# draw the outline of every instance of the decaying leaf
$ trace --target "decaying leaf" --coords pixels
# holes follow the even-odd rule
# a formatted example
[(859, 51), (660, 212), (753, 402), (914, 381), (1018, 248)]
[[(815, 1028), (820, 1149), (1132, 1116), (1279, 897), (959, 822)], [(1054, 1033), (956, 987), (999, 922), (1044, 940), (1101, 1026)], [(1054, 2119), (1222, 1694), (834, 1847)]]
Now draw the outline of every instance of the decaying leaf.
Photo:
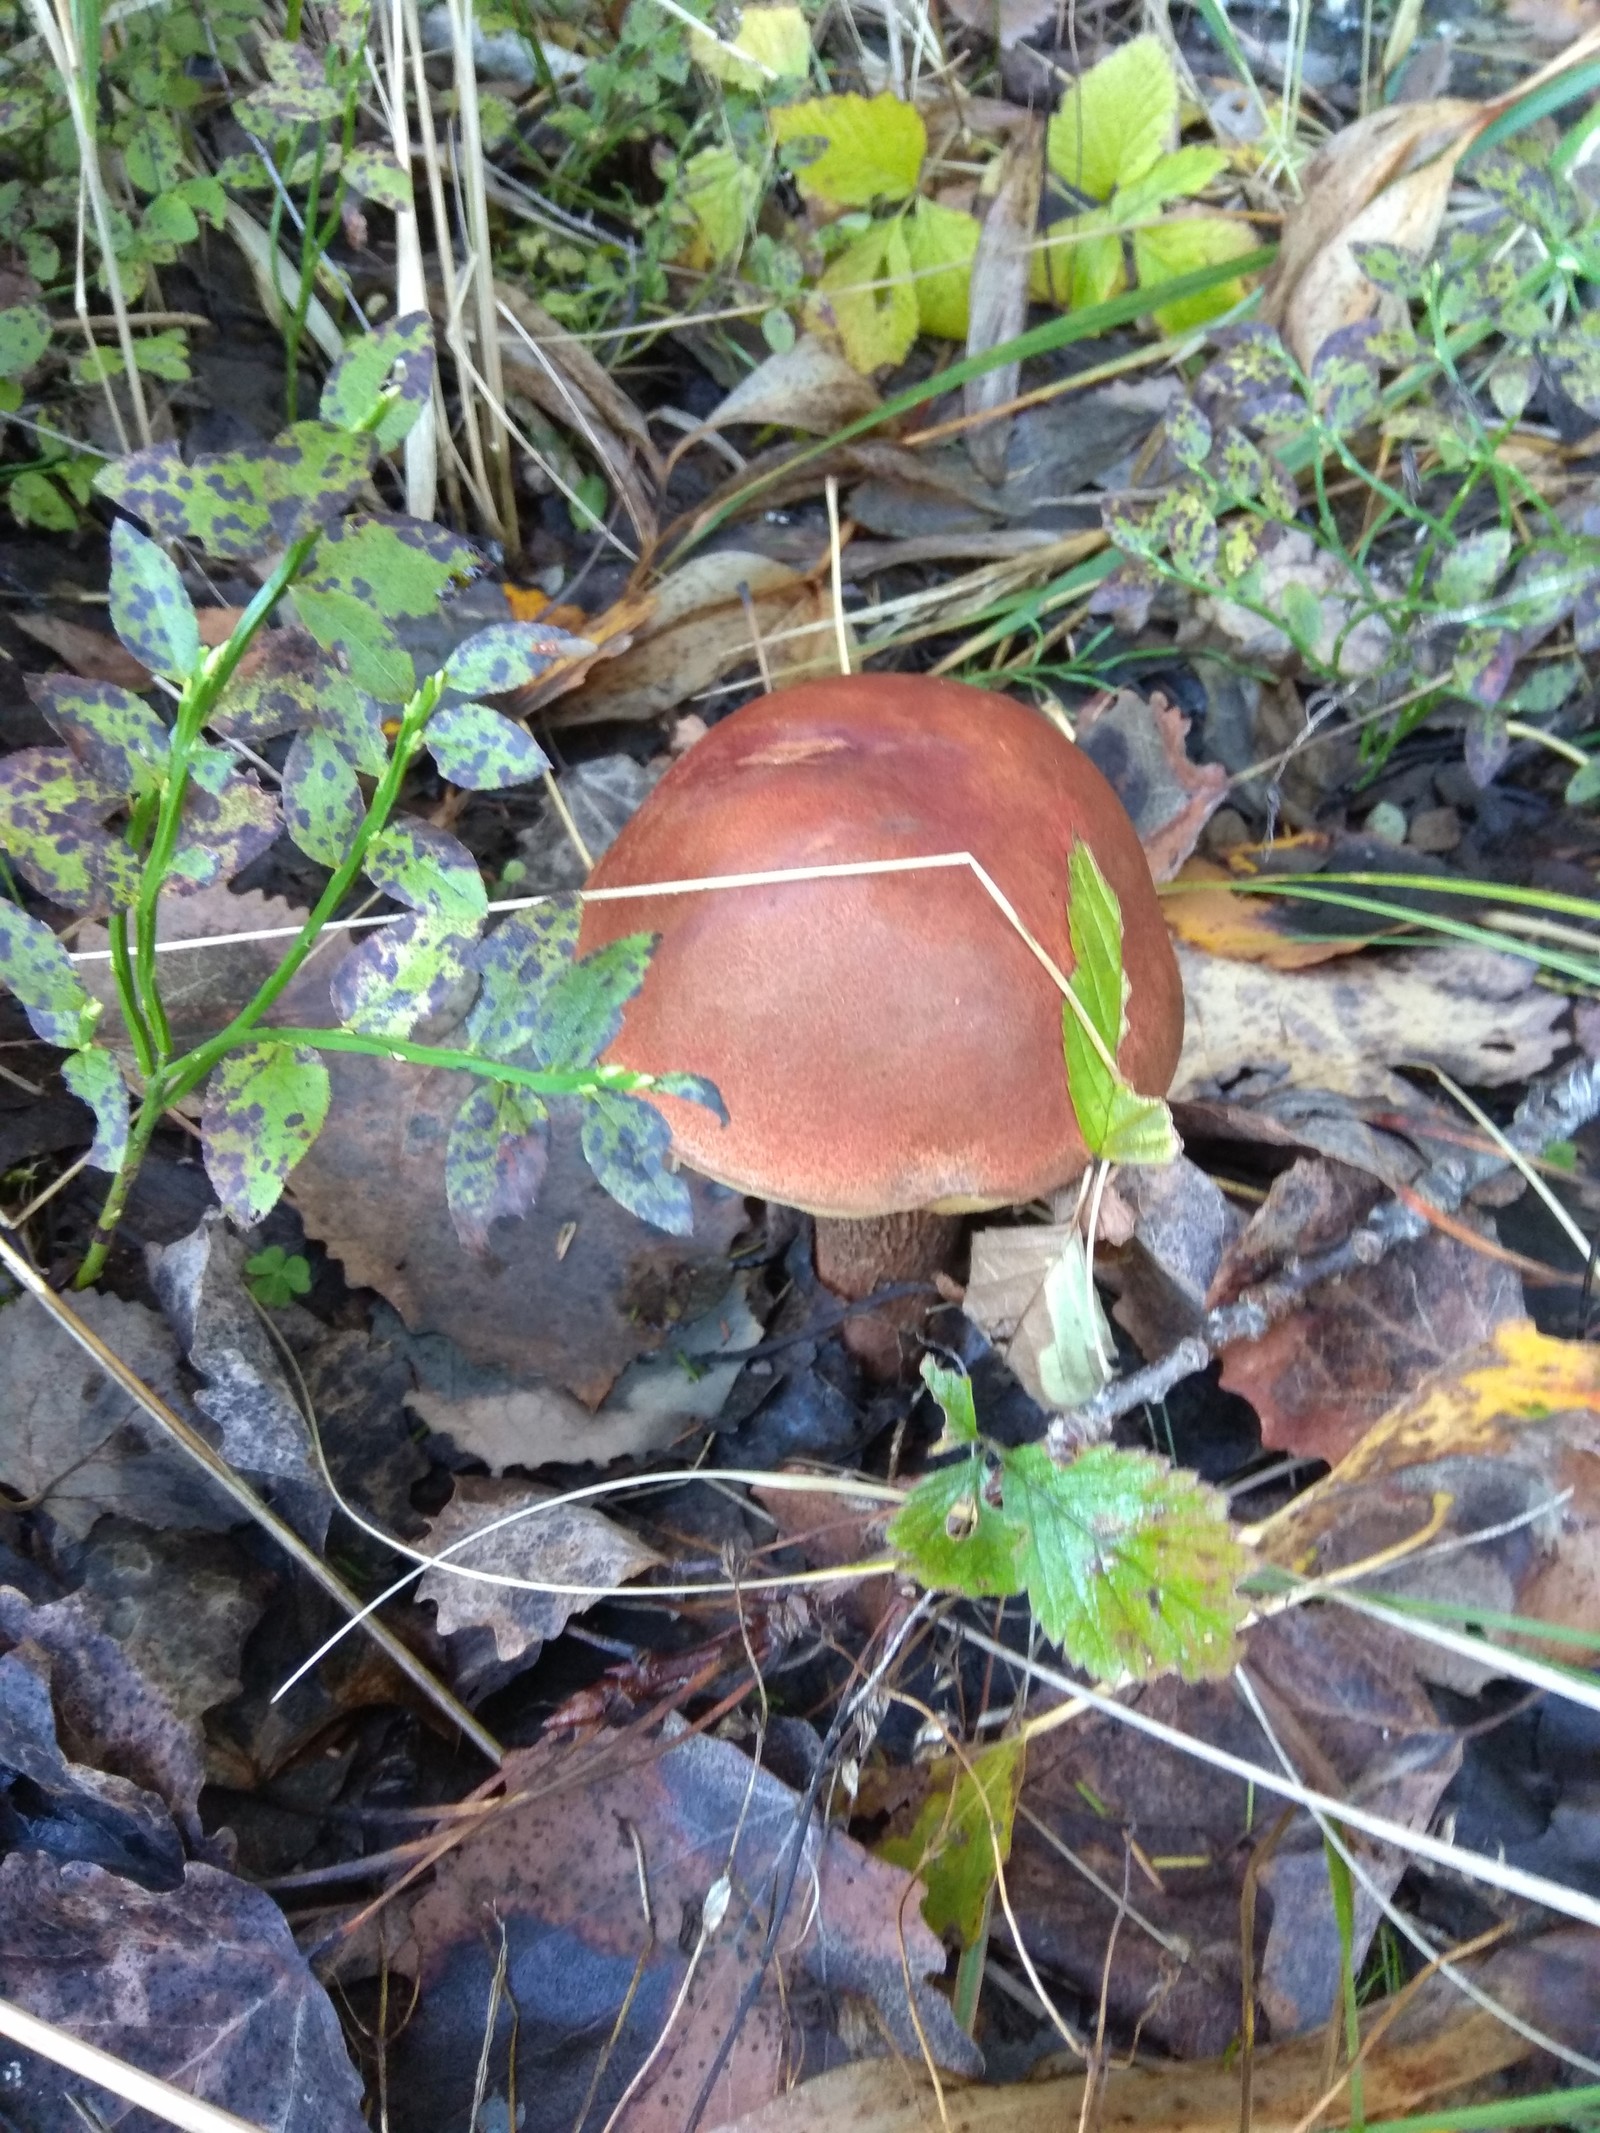
[[(1164, 900), (1163, 909), (1170, 929), (1179, 940), (1212, 956), (1237, 961), (1263, 963), (1281, 971), (1303, 970), (1356, 952), (1369, 943), (1358, 937), (1297, 938), (1301, 916), (1292, 900), (1235, 892), (1228, 868), (1206, 859), (1189, 857), (1175, 876), (1179, 891)], [(1373, 920), (1375, 930), (1385, 922)]]
[(786, 351), (768, 356), (723, 399), (699, 428), (689, 433), (673, 452), (675, 460), (708, 432), (737, 424), (782, 424), (791, 429), (825, 436), (855, 417), (871, 412), (881, 403), (875, 387), (825, 337), (805, 333)]
[(1146, 699), (1133, 690), (1119, 690), (1108, 698), (1091, 702), (1077, 722), (1076, 739), (1113, 786), (1138, 831), (1154, 880), (1168, 881), (1187, 858), (1206, 823), (1228, 792), (1228, 773), (1219, 763), (1197, 764), (1186, 753), (1187, 718), (1159, 691)]
[[(1012, 137), (1003, 152), (995, 189), (984, 214), (971, 269), (966, 354), (972, 358), (1018, 336), (1026, 322), (1030, 275), (1043, 176), (1044, 121), (1032, 116)], [(983, 416), (1016, 397), (1021, 365), (1014, 363), (995, 367), (963, 386), (963, 409), (968, 416)], [(967, 448), (975, 466), (992, 483), (1002, 479), (1006, 468), (1009, 426), (1004, 419), (990, 419), (967, 433)]]

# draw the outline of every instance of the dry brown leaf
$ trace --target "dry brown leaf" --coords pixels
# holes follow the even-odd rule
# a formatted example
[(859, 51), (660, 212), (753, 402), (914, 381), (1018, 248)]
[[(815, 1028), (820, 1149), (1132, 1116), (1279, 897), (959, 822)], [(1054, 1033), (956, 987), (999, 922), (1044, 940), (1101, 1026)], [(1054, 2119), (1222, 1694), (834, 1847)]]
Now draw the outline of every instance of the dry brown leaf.
[[(984, 215), (971, 270), (966, 356), (974, 358), (1018, 336), (1026, 323), (1029, 283), (1043, 177), (1045, 126), (1043, 116), (1031, 115), (1002, 151), (996, 189)], [(991, 369), (963, 386), (963, 409), (968, 417), (978, 417), (1013, 400), (1018, 390), (1020, 363), (1010, 363)], [(1005, 418), (991, 419), (966, 434), (966, 446), (973, 464), (988, 482), (999, 484), (1006, 472), (1010, 424)]]
[(592, 672), (583, 686), (564, 703), (559, 717), (567, 725), (653, 718), (678, 708), (740, 666), (753, 665), (757, 653), (740, 587), (747, 587), (773, 682), (777, 686), (838, 671), (830, 589), (757, 553), (726, 549), (693, 558), (660, 583), (651, 620), (636, 631), (631, 649)]
[(1228, 772), (1219, 764), (1192, 763), (1184, 746), (1189, 720), (1159, 691), (1146, 699), (1131, 689), (1092, 702), (1077, 721), (1076, 740), (1111, 783), (1135, 824), (1155, 881), (1166, 881), (1176, 873), (1229, 788)]
[(1302, 970), (1355, 952), (1368, 943), (1358, 938), (1309, 940), (1289, 937), (1285, 929), (1296, 925), (1293, 907), (1258, 894), (1236, 892), (1228, 869), (1211, 861), (1190, 857), (1176, 875), (1175, 892), (1162, 900), (1168, 926), (1177, 939), (1196, 949), (1224, 959), (1265, 964), (1282, 971)]
[[(1349, 243), (1384, 239), (1418, 249), (1430, 247), (1456, 160), (1467, 144), (1469, 127), (1483, 116), (1483, 106), (1465, 98), (1440, 98), (1379, 109), (1344, 129), (1323, 147), (1303, 177), (1303, 196), (1286, 221), (1262, 308), (1263, 320), (1279, 328), (1299, 359), (1308, 369), (1327, 334), (1370, 313), (1378, 294), (1355, 265)], [(1400, 186), (1387, 209), (1380, 204), (1386, 192)], [(1408, 186), (1400, 182), (1414, 175), (1422, 182)]]
[(106, 630), (56, 614), (19, 612), (10, 618), (17, 628), (56, 654), (79, 678), (141, 692), (153, 683), (150, 671)]
[(882, 402), (870, 380), (855, 369), (830, 341), (804, 333), (790, 350), (768, 356), (723, 399), (704, 423), (684, 438), (671, 455), (674, 461), (709, 432), (734, 424), (777, 425), (818, 435), (830, 434), (849, 420), (873, 412)]
[(967, 27), (996, 40), (1002, 49), (1009, 49), (1056, 15), (1059, 0), (946, 0), (946, 11)]
[(1041, 1354), (1056, 1343), (1044, 1282), (1078, 1231), (1074, 1224), (1054, 1224), (1007, 1228), (993, 1227), (975, 1231), (971, 1243), (971, 1268), (963, 1302), (964, 1313), (997, 1348), (1016, 1377), (1040, 1407), (1054, 1406), (1044, 1387), (1040, 1367)]
[[(658, 483), (664, 478), (663, 465), (644, 416), (634, 401), (616, 382), (583, 341), (568, 332), (521, 287), (508, 281), (495, 283), (496, 302), (517, 319), (579, 394), (601, 413), (608, 425), (634, 447), (652, 479)], [(524, 362), (528, 360), (526, 345), (518, 335), (514, 340)]]
[(1318, 1088), (1404, 1107), (1408, 1087), (1391, 1069), (1402, 1064), (1439, 1066), (1467, 1084), (1496, 1086), (1524, 1080), (1548, 1066), (1564, 1039), (1557, 1026), (1567, 1010), (1562, 997), (1536, 988), (1532, 967), (1520, 958), (1464, 947), (1399, 954), (1324, 969), (1286, 972), (1201, 954), (1180, 944), (1177, 951), (1185, 989), (1186, 1025), (1183, 1049), (1172, 1092), (1174, 1098), (1217, 1095), (1242, 1075), (1258, 1069), (1276, 1085)]
[(543, 619), (580, 637), (591, 649), (556, 661), (539, 679), (504, 699), (517, 716), (524, 717), (582, 686), (598, 664), (616, 659), (630, 649), (638, 635), (657, 618), (657, 595), (647, 591), (627, 591), (604, 612), (589, 618), (575, 613), (571, 622), (558, 619), (554, 609)]

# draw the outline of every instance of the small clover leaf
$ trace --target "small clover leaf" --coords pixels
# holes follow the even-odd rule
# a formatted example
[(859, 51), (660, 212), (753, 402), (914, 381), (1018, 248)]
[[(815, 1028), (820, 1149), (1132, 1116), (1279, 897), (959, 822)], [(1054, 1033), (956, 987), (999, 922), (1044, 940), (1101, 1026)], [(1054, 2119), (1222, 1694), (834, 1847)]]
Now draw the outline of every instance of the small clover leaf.
[(310, 1290), (312, 1281), (310, 1264), (303, 1255), (287, 1253), (282, 1245), (272, 1245), (245, 1260), (242, 1271), (250, 1294), (264, 1308), (285, 1308)]

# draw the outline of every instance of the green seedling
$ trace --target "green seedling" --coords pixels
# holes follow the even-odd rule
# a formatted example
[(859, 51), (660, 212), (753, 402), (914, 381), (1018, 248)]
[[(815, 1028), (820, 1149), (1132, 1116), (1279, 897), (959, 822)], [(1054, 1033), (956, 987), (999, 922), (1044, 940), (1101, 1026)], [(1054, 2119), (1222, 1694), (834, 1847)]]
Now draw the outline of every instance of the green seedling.
[(284, 1308), (309, 1292), (311, 1285), (311, 1269), (304, 1255), (287, 1253), (282, 1246), (273, 1245), (247, 1259), (242, 1267), (245, 1281), (251, 1295), (263, 1308)]

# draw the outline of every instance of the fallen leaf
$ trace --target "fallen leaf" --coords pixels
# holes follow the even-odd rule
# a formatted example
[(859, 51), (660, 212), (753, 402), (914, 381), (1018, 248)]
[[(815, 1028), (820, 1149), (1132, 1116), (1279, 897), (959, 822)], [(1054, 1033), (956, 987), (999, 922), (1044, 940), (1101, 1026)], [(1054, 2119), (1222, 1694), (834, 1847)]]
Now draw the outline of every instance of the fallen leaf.
[[(93, 1865), (60, 1864), (38, 1853), (16, 1852), (0, 1866), (0, 1993), (17, 2005), (203, 2100), (280, 2133), (363, 2133), (362, 2086), (346, 2052), (334, 2010), (270, 1896), (212, 1867), (190, 1864), (179, 1887), (153, 1894)], [(82, 2117), (70, 2099), (80, 2096), (106, 2126), (134, 2126), (143, 2117), (107, 2091), (8, 2042), (5, 2057), (16, 2070), (15, 2098), (25, 2101), (27, 2133), (81, 2133)]]
[(775, 686), (838, 671), (831, 595), (827, 586), (759, 554), (726, 549), (694, 558), (666, 578), (656, 590), (654, 616), (636, 631), (629, 651), (593, 670), (559, 715), (564, 725), (656, 718), (707, 690), (736, 667), (756, 665), (757, 653), (740, 587), (747, 587)]
[[(98, 1367), (57, 1322), (29, 1298), (17, 1297), (0, 1312), (0, 1374), (7, 1388), (7, 1426), (0, 1454), (0, 1479), (23, 1500), (30, 1500), (72, 1539), (82, 1540), (102, 1515), (115, 1512), (161, 1529), (220, 1532), (239, 1522), (239, 1510)], [(73, 1298), (75, 1313), (141, 1380), (187, 1420), (195, 1420), (179, 1375), (178, 1351), (164, 1323), (145, 1306), (89, 1290)]]
[(1055, 15), (1058, 0), (947, 0), (948, 12), (969, 28), (996, 40), (1003, 50), (1015, 45)]
[(487, 1631), (499, 1662), (531, 1662), (545, 1640), (558, 1636), (572, 1615), (588, 1611), (598, 1597), (485, 1583), (460, 1571), (491, 1571), (504, 1576), (564, 1585), (619, 1586), (662, 1560), (655, 1552), (589, 1505), (569, 1504), (547, 1513), (533, 1512), (468, 1548), (458, 1546), (468, 1535), (517, 1511), (545, 1502), (552, 1492), (510, 1482), (459, 1475), (450, 1502), (428, 1524), (426, 1552), (436, 1555), (455, 1548), (451, 1562), (427, 1571), (417, 1585), (417, 1598), (435, 1603), (439, 1634), (452, 1639), (464, 1632)]
[(1339, 1162), (1299, 1159), (1274, 1179), (1266, 1198), (1222, 1256), (1201, 1299), (1206, 1309), (1233, 1303), (1244, 1291), (1281, 1272), (1296, 1258), (1308, 1257), (1337, 1245), (1364, 1221), (1382, 1195), (1381, 1185), (1373, 1176)]
[[(966, 354), (970, 359), (1015, 338), (1026, 324), (1030, 276), (1044, 172), (1044, 118), (1031, 115), (1003, 149), (995, 187), (984, 214), (971, 267)], [(981, 418), (1015, 398), (1020, 378), (1020, 362), (996, 366), (963, 386), (963, 412)], [(966, 445), (973, 464), (986, 480), (996, 484), (1005, 476), (1010, 422), (1000, 418), (986, 420), (966, 432)]]
[(55, 653), (73, 673), (85, 680), (106, 683), (139, 693), (153, 687), (151, 671), (107, 631), (57, 614), (19, 612), (10, 618), (17, 628)]
[(572, 611), (571, 629), (589, 649), (557, 659), (539, 679), (503, 699), (508, 709), (523, 718), (583, 685), (598, 664), (614, 660), (631, 648), (637, 636), (655, 620), (658, 602), (652, 592), (627, 592), (607, 609), (591, 618)]
[(1259, 1068), (1274, 1086), (1321, 1088), (1405, 1108), (1409, 1087), (1392, 1069), (1399, 1064), (1439, 1066), (1468, 1085), (1493, 1086), (1525, 1081), (1549, 1065), (1563, 1039), (1557, 1026), (1566, 1010), (1561, 997), (1536, 987), (1532, 967), (1518, 958), (1465, 947), (1402, 953), (1316, 970), (1286, 972), (1202, 955), (1178, 945), (1186, 1007), (1185, 1043), (1171, 1093), (1178, 1098), (1220, 1093), (1241, 1075)]
[(1190, 721), (1159, 691), (1147, 699), (1132, 690), (1119, 690), (1108, 700), (1088, 706), (1076, 725), (1076, 740), (1116, 790), (1137, 829), (1155, 881), (1170, 880), (1189, 855), (1207, 821), (1226, 795), (1230, 780), (1222, 764), (1191, 762), (1184, 743)]
[(1059, 1411), (1091, 1396), (1104, 1380), (1100, 1374), (1068, 1391), (1052, 1368), (1052, 1359), (1062, 1353), (1070, 1371), (1076, 1349), (1092, 1352), (1085, 1319), (1077, 1329), (1080, 1339), (1071, 1338), (1075, 1320), (1064, 1320), (1058, 1284), (1083, 1284), (1082, 1234), (1075, 1223), (982, 1229), (972, 1235), (970, 1274), (963, 1302), (964, 1312), (996, 1347), (1030, 1396), (1047, 1410)]
[(1133, 1235), (1116, 1268), (1117, 1300), (1111, 1316), (1127, 1330), (1149, 1361), (1169, 1353), (1179, 1340), (1196, 1332), (1207, 1306), (1207, 1292), (1226, 1251), (1242, 1226), (1240, 1218), (1211, 1177), (1182, 1155), (1173, 1164), (1130, 1167), (1118, 1174), (1118, 1189), (1131, 1207)]
[[(536, 1795), (489, 1821), (440, 1862), (434, 1887), (412, 1911), (420, 1962), (421, 2002), (391, 2053), (391, 2121), (397, 2133), (427, 2133), (463, 2120), (474, 2093), (496, 1953), (504, 1936), (510, 2009), (504, 2005), (489, 2045), (493, 2093), (505, 2095), (507, 2048), (516, 2050), (516, 2094), (538, 2096), (541, 2125), (607, 2124), (632, 2078), (650, 2064), (616, 2122), (620, 2133), (679, 2133), (755, 1968), (771, 1898), (770, 1880), (800, 1808), (796, 1795), (727, 1742), (690, 1734), (643, 1762), (622, 1763), (622, 1736), (603, 1736), (564, 1787), (561, 1751), (514, 1752), (506, 1762), (510, 1789)], [(836, 2006), (851, 2001), (904, 2053), (920, 2054), (919, 2030), (939, 2064), (972, 2073), (981, 2062), (928, 1978), (944, 1971), (943, 1947), (919, 1918), (917, 1883), (867, 1854), (839, 1830), (809, 1824), (777, 1957), (737, 2032), (705, 2117), (716, 2126), (781, 2092), (794, 2071), (827, 2050)], [(730, 1903), (697, 1964), (692, 1993), (678, 2003), (711, 1891), (730, 1873)], [(653, 1927), (640, 1912), (640, 1874), (647, 1875)]]
[[(1163, 908), (1170, 931), (1182, 942), (1219, 958), (1266, 964), (1281, 971), (1301, 970), (1348, 955), (1370, 944), (1372, 936), (1313, 939), (1295, 936), (1303, 923), (1304, 906), (1297, 908), (1293, 900), (1239, 892), (1230, 885), (1234, 877), (1227, 867), (1191, 855), (1174, 877), (1179, 891), (1164, 898)], [(1373, 933), (1384, 929), (1385, 922), (1374, 920)]]
[(1286, 220), (1262, 307), (1263, 322), (1281, 328), (1296, 356), (1307, 370), (1328, 334), (1371, 313), (1379, 293), (1358, 270), (1350, 245), (1383, 239), (1420, 251), (1430, 250), (1456, 162), (1484, 108), (1471, 100), (1449, 97), (1380, 108), (1341, 130), (1321, 149), (1302, 178), (1302, 197)]
[(768, 356), (721, 401), (708, 418), (674, 447), (674, 461), (707, 434), (735, 424), (780, 425), (811, 434), (827, 435), (854, 418), (874, 411), (881, 403), (876, 389), (825, 337), (803, 333), (789, 350)]

